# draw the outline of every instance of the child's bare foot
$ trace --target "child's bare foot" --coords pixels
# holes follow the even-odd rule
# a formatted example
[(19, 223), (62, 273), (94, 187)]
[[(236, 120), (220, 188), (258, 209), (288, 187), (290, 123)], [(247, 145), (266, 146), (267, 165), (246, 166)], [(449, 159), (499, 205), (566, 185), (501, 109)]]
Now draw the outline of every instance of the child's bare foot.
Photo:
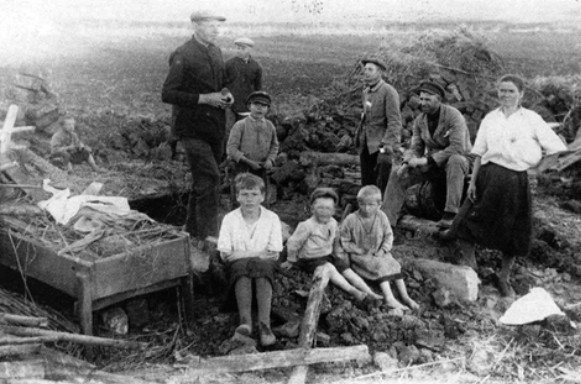
[(368, 294), (364, 292), (354, 289), (354, 292), (353, 290), (352, 295), (357, 302), (361, 302), (366, 298)]
[(411, 309), (410, 308), (396, 300), (387, 300), (386, 298), (385, 302), (386, 306), (390, 309), (393, 309), (405, 311), (409, 311)]
[(405, 299), (403, 299), (403, 300), (406, 305), (412, 310), (418, 310), (420, 307), (420, 305), (416, 302), (410, 298), (409, 297)]
[(368, 292), (367, 296), (374, 300), (383, 300), (383, 296), (375, 293), (373, 292), (369, 293)]

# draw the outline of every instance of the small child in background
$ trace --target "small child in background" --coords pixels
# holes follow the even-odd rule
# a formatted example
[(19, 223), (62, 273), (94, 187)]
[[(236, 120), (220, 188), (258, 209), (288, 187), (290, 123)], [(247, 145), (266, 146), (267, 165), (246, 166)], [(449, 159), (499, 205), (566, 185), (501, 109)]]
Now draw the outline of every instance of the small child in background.
[(374, 293), (368, 285), (349, 266), (346, 262), (337, 258), (336, 251), (338, 244), (339, 226), (333, 216), (338, 198), (337, 194), (330, 188), (317, 188), (310, 197), (312, 216), (299, 224), (294, 232), (287, 242), (287, 260), (280, 266), (284, 269), (289, 269), (296, 263), (298, 267), (310, 273), (314, 272), (316, 268), (323, 265), (327, 267), (325, 271), (328, 275), (331, 282), (348, 293), (360, 302), (382, 300), (381, 296)]
[(75, 132), (75, 118), (68, 116), (61, 119), (60, 129), (52, 135), (50, 144), (51, 152), (49, 159), (50, 161), (67, 168), (69, 172), (73, 170), (73, 164), (79, 164), (86, 161), (96, 173), (102, 170), (96, 164), (91, 149), (83, 144)]
[(266, 117), (271, 104), (271, 98), (268, 93), (261, 91), (256, 91), (249, 95), (247, 101), (250, 111), (250, 115), (234, 124), (229, 136), (226, 150), (229, 158), (235, 162), (234, 175), (243, 172), (250, 172), (266, 180), (266, 172), (272, 168), (279, 149), (279, 144), (275, 127)]
[[(351, 266), (355, 272), (366, 280), (378, 283), (383, 293), (385, 302), (388, 307), (398, 310), (418, 309), (419, 305), (409, 297), (401, 272), (401, 266), (393, 257), (390, 252), (393, 244), (393, 233), (387, 216), (380, 208), (382, 201), (381, 191), (374, 185), (361, 187), (357, 197), (359, 208), (356, 212), (349, 214), (341, 225), (340, 236), (340, 254), (348, 257)], [(390, 285), (390, 281), (394, 281), (403, 304), (394, 297)]]
[[(256, 295), (258, 310), (258, 320), (260, 341), (263, 346), (269, 346), (274, 344), (276, 339), (271, 330), (270, 320), (273, 282), (275, 266), (277, 262), (279, 253), (283, 250), (281, 224), (277, 214), (261, 206), (265, 198), (265, 186), (262, 179), (252, 174), (242, 173), (235, 178), (237, 197), (240, 207), (230, 212), (224, 217), (220, 230), (217, 248), (226, 264), (229, 278), (228, 300), (232, 301), (234, 295), (240, 319), (240, 324), (236, 329), (234, 333), (246, 337), (250, 337), (253, 329), (252, 312), (252, 299)], [(253, 292), (253, 282), (255, 287)]]

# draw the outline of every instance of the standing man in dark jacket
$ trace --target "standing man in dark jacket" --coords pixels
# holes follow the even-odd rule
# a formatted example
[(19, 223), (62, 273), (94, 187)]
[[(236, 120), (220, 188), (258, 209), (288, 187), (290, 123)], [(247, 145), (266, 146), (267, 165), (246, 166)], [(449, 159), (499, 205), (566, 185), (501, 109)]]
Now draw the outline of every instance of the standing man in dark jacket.
[(362, 124), (355, 137), (356, 144), (359, 148), (361, 168), (361, 182), (363, 186), (373, 184), (380, 188), (383, 194), (391, 171), (394, 154), (399, 148), (402, 126), (401, 120), (399, 96), (396, 90), (382, 79), (382, 75), (387, 66), (380, 60), (375, 58), (368, 58), (361, 61), (364, 66), (364, 80), (366, 87), (363, 92), (363, 109)]
[(235, 99), (234, 103), (230, 109), (226, 111), (226, 138), (228, 138), (230, 130), (235, 123), (245, 117), (249, 112), (246, 101), (251, 93), (262, 90), (262, 67), (252, 56), (253, 49), (255, 44), (254, 41), (246, 37), (241, 37), (234, 41), (236, 49), (235, 56), (225, 62), (226, 79), (226, 86), (232, 93)]
[(224, 63), (221, 51), (215, 44), (221, 24), (226, 19), (209, 11), (195, 11), (190, 17), (194, 32), (193, 38), (175, 50), (170, 57), (170, 69), (162, 89), (162, 101), (173, 105), (173, 130), (185, 149), (193, 180), (189, 198), (185, 230), (193, 237), (202, 241), (208, 236), (216, 236), (218, 232), (217, 216), (218, 212), (220, 175), (218, 165), (222, 157), (225, 121), (225, 108), (231, 105), (233, 98), (231, 94), (223, 95), (221, 91), (225, 84)]

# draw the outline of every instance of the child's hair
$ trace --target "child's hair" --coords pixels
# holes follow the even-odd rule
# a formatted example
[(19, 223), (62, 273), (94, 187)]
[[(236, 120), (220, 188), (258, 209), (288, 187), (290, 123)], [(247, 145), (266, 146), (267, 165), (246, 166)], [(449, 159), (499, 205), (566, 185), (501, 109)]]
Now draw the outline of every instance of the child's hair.
[(259, 177), (250, 173), (245, 172), (239, 174), (235, 177), (234, 182), (237, 194), (243, 189), (253, 189), (258, 188), (263, 195), (265, 192), (265, 184), (262, 178)]
[(331, 188), (322, 187), (314, 190), (311, 195), (309, 201), (310, 204), (312, 205), (317, 199), (322, 198), (329, 198), (333, 200), (335, 204), (337, 204), (339, 200), (337, 193)]
[(379, 188), (377, 186), (373, 185), (367, 185), (362, 187), (359, 191), (357, 195), (357, 200), (360, 201), (366, 198), (372, 198), (376, 197), (378, 201), (382, 200), (381, 196), (381, 192)]

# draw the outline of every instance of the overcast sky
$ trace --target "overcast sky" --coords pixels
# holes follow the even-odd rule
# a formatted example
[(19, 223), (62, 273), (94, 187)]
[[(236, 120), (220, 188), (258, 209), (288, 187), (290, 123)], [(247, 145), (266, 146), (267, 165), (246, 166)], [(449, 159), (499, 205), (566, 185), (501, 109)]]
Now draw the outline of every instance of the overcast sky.
[[(57, 22), (65, 20), (87, 18), (154, 21), (187, 21), (188, 14), (196, 7), (212, 8), (223, 14), (231, 21), (316, 21), (362, 22), (382, 20), (408, 22), (413, 21), (438, 21), (455, 19), (492, 20), (531, 22), (581, 19), (581, 0), (575, 0), (262, 0), (66, 0), (0, 0), (0, 10), (3, 19), (8, 15), (27, 15), (33, 19), (40, 17)], [(314, 8), (320, 12), (308, 12)]]

